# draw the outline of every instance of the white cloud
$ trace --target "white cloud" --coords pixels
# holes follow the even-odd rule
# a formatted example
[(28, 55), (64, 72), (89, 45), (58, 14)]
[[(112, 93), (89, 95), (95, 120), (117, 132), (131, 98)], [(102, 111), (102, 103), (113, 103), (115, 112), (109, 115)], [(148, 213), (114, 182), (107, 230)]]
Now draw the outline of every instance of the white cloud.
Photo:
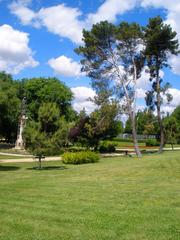
[(70, 39), (74, 42), (77, 43), (81, 43), (82, 37), (83, 22), (81, 22), (78, 18), (82, 13), (76, 8), (72, 8), (68, 7), (63, 4), (47, 8), (43, 8), (39, 11), (37, 15), (42, 25), (47, 27), (48, 31), (57, 34), (62, 37), (66, 37)]
[(84, 75), (81, 71), (81, 65), (77, 62), (73, 61), (72, 59), (65, 56), (61, 56), (57, 58), (53, 58), (48, 61), (48, 64), (54, 69), (55, 73), (69, 77), (79, 77)]
[(172, 71), (176, 74), (180, 75), (180, 56), (172, 56), (169, 61), (171, 68), (172, 66)]
[(122, 1), (116, 0), (106, 0), (99, 8), (96, 13), (90, 13), (88, 16), (88, 17), (87, 21), (91, 23), (91, 24), (96, 23), (100, 21), (109, 20), (107, 21), (114, 22), (116, 19), (117, 15), (120, 15), (124, 13), (129, 10), (133, 9), (138, 1), (136, 0), (120, 0)]
[(144, 99), (146, 95), (146, 91), (144, 89), (140, 88), (138, 88), (137, 91), (137, 98), (141, 98)]
[(73, 42), (78, 44), (82, 42), (82, 30), (84, 27), (84, 22), (78, 19), (82, 14), (78, 8), (74, 8), (68, 7), (64, 4), (60, 4), (55, 6), (45, 8), (41, 8), (40, 10), (36, 12), (32, 10), (28, 7), (28, 3), (23, 1), (13, 1), (9, 6), (9, 8), (12, 14), (16, 15), (20, 20), (23, 25), (32, 25), (36, 27), (38, 27), (43, 26), (47, 28), (49, 32), (59, 35), (60, 37), (64, 37), (68, 38)]
[(29, 41), (29, 37), (27, 33), (19, 31), (14, 29), (9, 25), (4, 25), (0, 26), (0, 71), (5, 71), (13, 74), (17, 74), (18, 73), (23, 69), (27, 67), (34, 67), (38, 65), (38, 62), (33, 59), (33, 54), (32, 50), (28, 47)]
[(167, 91), (173, 96), (173, 100), (169, 103), (168, 104), (165, 98), (163, 99), (165, 100), (163, 105), (161, 109), (162, 109), (162, 110), (165, 114), (166, 115), (168, 113), (172, 113), (175, 108), (180, 105), (180, 91), (179, 89), (171, 88)]
[(34, 12), (30, 9), (23, 5), (17, 2), (13, 2), (9, 7), (11, 12), (12, 13), (16, 15), (20, 20), (23, 25), (34, 24), (33, 21), (34, 20), (36, 16), (35, 12)]
[(74, 95), (74, 101), (73, 106), (76, 111), (79, 112), (84, 109), (87, 113), (88, 114), (92, 112), (96, 108), (95, 104), (91, 101), (90, 102), (89, 98), (93, 99), (95, 95), (95, 93), (92, 89), (88, 87), (80, 86), (81, 87), (77, 87), (71, 88), (71, 89)]
[(8, 6), (12, 14), (16, 15), (19, 19), (23, 25), (32, 25), (36, 27), (39, 27), (39, 24), (37, 19), (37, 15), (34, 11), (29, 8), (30, 3), (31, 5), (32, 0), (15, 0), (17, 1), (12, 1), (12, 3)]

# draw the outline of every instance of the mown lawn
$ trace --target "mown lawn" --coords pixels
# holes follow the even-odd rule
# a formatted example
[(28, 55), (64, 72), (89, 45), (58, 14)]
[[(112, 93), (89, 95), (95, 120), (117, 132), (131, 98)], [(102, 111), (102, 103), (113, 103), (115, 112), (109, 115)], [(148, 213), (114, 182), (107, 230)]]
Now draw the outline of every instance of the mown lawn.
[(29, 158), (26, 156), (17, 156), (5, 155), (1, 155), (0, 153), (0, 160), (12, 159), (13, 160), (20, 159), (23, 158), (21, 159), (25, 158)]
[(84, 240), (140, 240), (144, 239), (153, 240), (180, 240), (180, 152), (169, 152), (162, 155), (157, 155), (147, 156), (140, 160), (133, 157), (125, 157), (109, 159), (102, 159), (99, 163), (93, 164), (75, 166), (69, 165), (65, 166), (60, 162), (54, 162), (44, 163), (44, 170), (33, 170), (34, 163), (21, 163), (1, 164), (0, 169), (0, 240), (75, 240), (79, 239)]

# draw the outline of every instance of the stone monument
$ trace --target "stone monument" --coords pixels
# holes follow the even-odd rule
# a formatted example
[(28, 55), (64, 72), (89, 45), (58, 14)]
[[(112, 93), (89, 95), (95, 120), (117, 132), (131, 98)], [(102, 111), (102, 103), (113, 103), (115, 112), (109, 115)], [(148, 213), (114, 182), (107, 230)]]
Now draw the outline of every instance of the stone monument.
[(24, 97), (22, 101), (21, 107), (21, 111), (20, 115), (18, 128), (17, 139), (15, 145), (15, 149), (19, 149), (24, 150), (25, 148), (25, 144), (23, 138), (23, 132), (27, 118), (26, 115), (26, 97)]

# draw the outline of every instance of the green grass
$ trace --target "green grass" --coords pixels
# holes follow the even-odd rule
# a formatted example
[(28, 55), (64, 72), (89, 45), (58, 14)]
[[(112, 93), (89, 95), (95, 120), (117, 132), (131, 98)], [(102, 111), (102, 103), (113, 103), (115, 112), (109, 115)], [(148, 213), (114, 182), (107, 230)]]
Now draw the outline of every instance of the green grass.
[(44, 171), (33, 170), (34, 163), (7, 164), (1, 164), (0, 170), (0, 240), (96, 240), (180, 240), (180, 152), (168, 152), (161, 155), (151, 155), (138, 159), (134, 157), (126, 157), (106, 159), (102, 159), (99, 163), (74, 166), (70, 165), (66, 166), (59, 162), (48, 162), (44, 163)]
[(26, 156), (15, 156), (5, 155), (1, 155), (0, 153), (0, 161), (1, 159), (6, 160), (7, 159), (8, 160), (9, 159), (14, 160), (18, 159), (29, 158)]

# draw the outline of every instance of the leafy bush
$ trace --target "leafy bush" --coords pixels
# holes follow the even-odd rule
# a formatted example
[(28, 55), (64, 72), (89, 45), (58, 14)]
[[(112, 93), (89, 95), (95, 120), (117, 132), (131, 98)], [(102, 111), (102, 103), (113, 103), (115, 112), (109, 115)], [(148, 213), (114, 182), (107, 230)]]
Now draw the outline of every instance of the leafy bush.
[(110, 153), (115, 152), (116, 148), (115, 150), (115, 145), (113, 144), (104, 144), (106, 143), (102, 144), (99, 148), (99, 152), (102, 153)]
[(70, 152), (65, 153), (62, 155), (62, 159), (63, 163), (68, 164), (79, 164), (90, 163), (94, 163), (99, 161), (99, 155), (96, 153), (89, 151), (81, 151), (83, 152), (69, 153)]
[(147, 140), (146, 141), (146, 146), (159, 146), (159, 144), (157, 140), (155, 139), (149, 139)]

